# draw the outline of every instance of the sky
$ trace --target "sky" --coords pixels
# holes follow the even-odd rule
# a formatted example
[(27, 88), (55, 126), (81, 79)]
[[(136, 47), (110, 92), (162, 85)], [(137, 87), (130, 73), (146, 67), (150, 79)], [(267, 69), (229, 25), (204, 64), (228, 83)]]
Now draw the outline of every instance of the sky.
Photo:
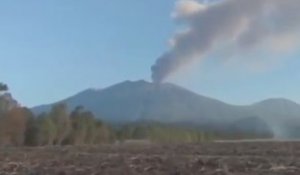
[[(130, 1), (110, 0), (53, 0), (49, 1), (27, 0), (5, 0), (0, 2), (0, 81), (7, 83), (13, 96), (23, 105), (31, 107), (37, 105), (51, 103), (62, 99), (88, 88), (103, 88), (127, 80), (135, 80), (144, 79), (151, 82), (151, 66), (155, 63), (156, 59), (170, 47), (170, 39), (182, 24), (172, 19), (171, 15), (175, 5), (175, 0), (154, 0), (148, 1), (134, 0)], [(223, 47), (216, 52), (208, 55), (201, 61), (193, 64), (169, 77), (166, 81), (172, 82), (203, 95), (219, 99), (232, 104), (250, 104), (268, 98), (288, 98), (300, 103), (300, 95), (299, 91), (300, 81), (300, 58), (300, 51), (295, 50), (291, 53), (267, 55), (262, 52), (255, 52), (243, 57), (256, 57), (251, 62), (233, 58), (220, 61), (226, 51)]]

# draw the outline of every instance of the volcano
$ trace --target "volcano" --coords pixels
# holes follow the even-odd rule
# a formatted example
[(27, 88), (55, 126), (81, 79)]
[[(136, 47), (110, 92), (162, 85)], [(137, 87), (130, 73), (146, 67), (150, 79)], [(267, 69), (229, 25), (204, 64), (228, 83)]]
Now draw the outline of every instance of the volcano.
[[(245, 106), (231, 105), (215, 99), (203, 96), (171, 83), (167, 83), (157, 84), (142, 80), (138, 81), (125, 81), (100, 90), (90, 89), (81, 92), (71, 97), (59, 101), (52, 104), (38, 106), (33, 108), (34, 113), (46, 112), (50, 110), (52, 105), (56, 103), (66, 103), (71, 110), (78, 106), (82, 106), (91, 111), (99, 118), (107, 122), (118, 123), (142, 121), (151, 121), (167, 123), (180, 123), (189, 124), (195, 126), (223, 128), (234, 126), (238, 128), (242, 127), (235, 126), (241, 124), (244, 127), (247, 122), (241, 122), (250, 120), (252, 124), (264, 127), (270, 127), (274, 132), (281, 136), (288, 135), (292, 123), (294, 128), (300, 128), (294, 123), (300, 123), (300, 105), (287, 99), (270, 99), (250, 105)], [(258, 128), (256, 127), (248, 126), (245, 128)], [(258, 130), (265, 130), (262, 127)]]

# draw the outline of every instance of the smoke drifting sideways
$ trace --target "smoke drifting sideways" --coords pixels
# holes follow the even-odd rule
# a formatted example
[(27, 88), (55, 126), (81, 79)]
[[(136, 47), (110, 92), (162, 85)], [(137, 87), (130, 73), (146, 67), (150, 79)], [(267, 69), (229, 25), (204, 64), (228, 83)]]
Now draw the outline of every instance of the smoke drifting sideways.
[(171, 48), (155, 61), (157, 62), (151, 68), (153, 82), (158, 83), (162, 82), (172, 74), (186, 65), (195, 61), (202, 60), (206, 53), (213, 52), (220, 43), (231, 43), (236, 47), (238, 52), (242, 52), (257, 47), (266, 42), (275, 50), (279, 47), (292, 47), (298, 41), (294, 38), (298, 36), (300, 27), (300, 0), (226, 0), (214, 1), (214, 3), (201, 3), (195, 0), (179, 0), (176, 4), (176, 8), (171, 16), (185, 25), (185, 30), (177, 33), (171, 40)]

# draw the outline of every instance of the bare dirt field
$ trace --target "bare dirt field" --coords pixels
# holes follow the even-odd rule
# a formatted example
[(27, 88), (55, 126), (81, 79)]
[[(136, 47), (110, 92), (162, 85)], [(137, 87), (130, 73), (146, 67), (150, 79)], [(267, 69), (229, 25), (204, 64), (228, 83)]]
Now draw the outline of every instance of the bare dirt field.
[(158, 145), (153, 144), (141, 145), (135, 144), (94, 146), (84, 147), (53, 147), (31, 148), (0, 148), (0, 175), (6, 175), (10, 174), (21, 175), (156, 175), (160, 174), (173, 175), (267, 175), (300, 175), (300, 142), (247, 142), (239, 143), (237, 142), (227, 143), (218, 143), (186, 144), (178, 145), (174, 144)]

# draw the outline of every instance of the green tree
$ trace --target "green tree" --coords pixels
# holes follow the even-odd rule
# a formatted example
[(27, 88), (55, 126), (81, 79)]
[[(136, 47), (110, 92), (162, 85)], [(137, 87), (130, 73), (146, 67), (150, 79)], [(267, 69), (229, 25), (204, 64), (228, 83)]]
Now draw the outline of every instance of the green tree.
[(35, 116), (29, 109), (25, 108), (24, 109), (24, 114), (26, 118), (27, 122), (26, 124), (25, 137), (25, 142), (24, 144), (28, 146), (34, 146), (38, 145), (38, 141), (39, 127)]
[(37, 134), (37, 143), (39, 146), (48, 145), (53, 145), (56, 137), (57, 133), (56, 127), (54, 123), (50, 117), (47, 113), (43, 113), (39, 115), (36, 122), (37, 124), (38, 131)]
[(3, 83), (0, 83), (0, 92), (3, 91), (8, 91), (8, 89), (9, 89), (7, 85)]
[(111, 143), (113, 141), (114, 141), (115, 136), (114, 132), (110, 127), (106, 125), (100, 120), (96, 120), (95, 131), (93, 136), (94, 138), (94, 142), (92, 143), (96, 144)]
[(69, 139), (68, 139), (71, 144), (79, 145), (81, 144), (85, 144), (85, 139), (87, 135), (88, 125), (87, 127), (86, 120), (83, 115), (84, 111), (84, 108), (82, 107), (76, 107), (71, 113), (70, 117), (71, 121), (72, 131), (71, 131)]
[(69, 139), (71, 144), (79, 145), (82, 144), (96, 144), (101, 143), (108, 142), (111, 137), (111, 132), (107, 126), (103, 124), (100, 120), (96, 119), (93, 113), (89, 111), (85, 111), (83, 107), (78, 107), (72, 111), (70, 116), (72, 125), (72, 131), (70, 135), (70, 139)]
[(1, 124), (0, 128), (1, 132), (1, 144), (7, 145), (11, 145), (20, 146), (24, 144), (25, 139), (25, 135), (27, 120), (24, 110), (24, 108), (13, 108), (13, 109), (7, 112), (1, 119)]
[(71, 130), (71, 124), (69, 116), (68, 111), (66, 104), (61, 103), (53, 106), (49, 114), (49, 115), (53, 122), (56, 128), (56, 136), (54, 142), (55, 144), (60, 145), (62, 144), (69, 134)]

